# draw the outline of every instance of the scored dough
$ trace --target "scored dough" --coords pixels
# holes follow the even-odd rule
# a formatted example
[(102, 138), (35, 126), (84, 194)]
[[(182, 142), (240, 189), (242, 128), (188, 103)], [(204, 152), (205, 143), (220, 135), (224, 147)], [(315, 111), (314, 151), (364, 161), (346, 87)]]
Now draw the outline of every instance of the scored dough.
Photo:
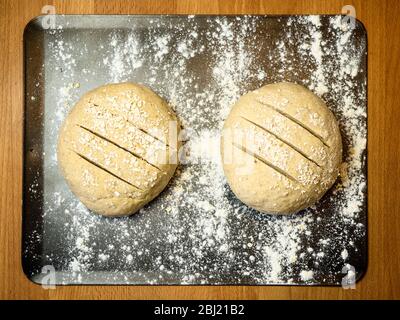
[(90, 209), (97, 213), (108, 216), (120, 216), (132, 214), (156, 197), (165, 187), (174, 173), (177, 166), (178, 137), (180, 126), (174, 113), (167, 103), (151, 90), (142, 85), (130, 83), (122, 83), (102, 86), (85, 94), (70, 112), (61, 128), (58, 143), (58, 163), (65, 178), (73, 193)]
[(264, 213), (279, 214), (287, 214), (299, 211), (318, 201), (334, 183), (338, 175), (342, 157), (342, 145), (340, 132), (335, 117), (320, 98), (301, 85), (283, 82), (264, 86), (241, 97), (233, 107), (224, 125), (224, 130), (221, 137), (221, 153), (225, 175), (232, 190), (238, 198), (246, 204)]

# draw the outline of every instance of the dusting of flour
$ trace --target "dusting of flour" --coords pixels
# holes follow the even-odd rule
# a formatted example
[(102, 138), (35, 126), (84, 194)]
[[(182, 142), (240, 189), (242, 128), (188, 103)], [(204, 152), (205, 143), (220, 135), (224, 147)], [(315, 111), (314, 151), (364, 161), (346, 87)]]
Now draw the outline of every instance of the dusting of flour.
[[(337, 280), (342, 266), (357, 254), (357, 244), (366, 232), (361, 215), (365, 199), (366, 180), (362, 170), (365, 164), (366, 134), (365, 83), (356, 80), (363, 69), (365, 42), (355, 42), (353, 31), (342, 25), (340, 17), (321, 18), (317, 16), (266, 19), (250, 16), (212, 18), (191, 16), (179, 18), (182, 23), (172, 23), (171, 19), (149, 18), (147, 34), (135, 30), (98, 31), (103, 44), (96, 43), (96, 34), (84, 42), (77, 36), (72, 36), (66, 28), (49, 34), (49, 62), (56, 68), (46, 71), (55, 84), (47, 90), (54, 99), (54, 108), (47, 115), (46, 132), (48, 148), (45, 155), (46, 172), (45, 181), (52, 181), (45, 191), (45, 208), (46, 230), (58, 233), (58, 239), (46, 240), (34, 233), (29, 239), (33, 243), (48, 241), (42, 259), (70, 276), (61, 277), (60, 283), (89, 283), (99, 281), (107, 283), (261, 284), (276, 283), (329, 283)], [(102, 84), (123, 81), (143, 82), (171, 103), (186, 130), (185, 157), (168, 187), (158, 198), (133, 217), (110, 219), (92, 214), (69, 192), (58, 171), (55, 147), (59, 128), (68, 111), (84, 92)], [(278, 217), (263, 215), (249, 208), (235, 198), (226, 183), (219, 156), (219, 133), (232, 105), (242, 94), (268, 83), (284, 80), (304, 84), (326, 101), (339, 120), (345, 146), (343, 170), (339, 181), (319, 203), (297, 215)], [(93, 274), (101, 272), (105, 278), (93, 280)], [(88, 64), (88, 55), (95, 55), (94, 59)]]

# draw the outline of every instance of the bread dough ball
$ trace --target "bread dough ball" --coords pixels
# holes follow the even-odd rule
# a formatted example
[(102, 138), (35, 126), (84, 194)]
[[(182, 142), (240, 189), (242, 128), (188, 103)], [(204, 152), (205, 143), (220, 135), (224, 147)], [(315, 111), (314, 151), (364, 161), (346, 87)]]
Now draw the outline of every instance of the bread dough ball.
[(58, 143), (58, 163), (65, 178), (72, 191), (86, 207), (97, 213), (107, 216), (120, 216), (132, 214), (156, 197), (167, 185), (177, 166), (178, 137), (180, 126), (174, 113), (164, 100), (145, 86), (131, 83), (122, 83), (102, 86), (84, 95), (70, 112), (60, 131)]
[(225, 175), (232, 190), (239, 199), (249, 206), (265, 213), (278, 214), (286, 214), (293, 213), (308, 207), (320, 199), (333, 184), (337, 178), (342, 157), (342, 145), (340, 131), (334, 116), (321, 99), (303, 86), (286, 82), (267, 85), (242, 96), (234, 106), (225, 122), (221, 140), (221, 153)]

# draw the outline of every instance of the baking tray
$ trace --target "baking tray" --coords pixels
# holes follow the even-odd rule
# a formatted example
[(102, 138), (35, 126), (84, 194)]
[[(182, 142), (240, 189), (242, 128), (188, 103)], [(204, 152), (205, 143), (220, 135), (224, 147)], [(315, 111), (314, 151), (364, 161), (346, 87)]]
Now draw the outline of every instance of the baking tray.
[[(276, 284), (309, 285), (342, 285), (349, 277), (357, 280), (365, 273), (367, 266), (367, 97), (366, 30), (359, 21), (341, 16), (210, 16), (55, 15), (53, 20), (43, 16), (35, 18), (26, 26), (24, 34), (24, 69), (25, 85), (22, 259), (24, 274), (35, 283), (76, 284), (233, 284), (259, 285)], [(140, 82), (150, 87), (171, 103), (186, 129), (192, 130), (185, 145), (192, 159), (203, 155), (204, 160), (182, 164), (166, 190), (137, 214), (127, 218), (105, 218), (89, 212), (71, 193), (57, 168), (56, 145), (59, 127), (72, 106), (87, 91), (100, 85), (123, 81)], [(232, 193), (224, 179), (216, 155), (218, 133), (231, 106), (242, 93), (276, 81), (289, 81), (303, 84), (321, 96), (339, 120), (343, 139), (345, 165), (342, 177), (315, 206), (291, 216), (273, 216), (262, 214), (243, 205)]]

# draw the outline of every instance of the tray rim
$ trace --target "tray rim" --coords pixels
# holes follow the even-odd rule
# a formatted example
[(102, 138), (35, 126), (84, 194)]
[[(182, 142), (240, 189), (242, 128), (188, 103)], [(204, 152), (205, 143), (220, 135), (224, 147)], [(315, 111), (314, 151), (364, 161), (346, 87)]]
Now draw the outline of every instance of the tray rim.
[[(27, 105), (26, 64), (26, 44), (28, 33), (39, 24), (48, 14), (41, 14), (30, 19), (26, 24), (23, 30), (22, 45), (23, 49), (22, 58), (22, 76), (23, 110), (22, 121), (23, 125), (22, 144), (22, 187), (21, 212), (22, 216), (21, 223), (21, 265), (24, 276), (32, 283), (39, 286), (44, 286), (37, 278), (41, 278), (42, 273), (31, 275), (26, 268), (24, 255), (25, 241), (24, 225), (27, 219), (26, 216), (25, 187), (26, 181), (25, 172), (27, 168), (26, 163), (26, 137), (27, 133), (26, 122)], [(360, 27), (365, 38), (365, 105), (366, 117), (365, 121), (366, 125), (366, 147), (363, 151), (363, 157), (365, 157), (365, 170), (366, 174), (365, 179), (366, 183), (365, 192), (365, 252), (363, 269), (356, 273), (355, 283), (357, 283), (365, 277), (369, 268), (369, 238), (368, 225), (369, 207), (368, 203), (369, 176), (368, 165), (369, 151), (368, 108), (368, 98), (369, 94), (368, 85), (368, 65), (369, 67), (368, 32), (366, 26), (360, 19), (354, 18), (357, 25)], [(72, 17), (100, 18), (105, 17), (140, 17), (144, 18), (157, 17), (186, 17), (190, 16), (209, 17), (213, 18), (218, 17), (257, 17), (268, 18), (307, 17), (311, 16), (328, 17), (347, 16), (343, 14), (54, 14), (53, 16), (65, 18)], [(56, 281), (55, 286), (246, 286), (259, 287), (267, 286), (322, 287), (341, 287), (340, 283), (276, 283), (272, 282), (259, 284), (231, 283), (208, 283), (204, 284), (198, 283), (194, 284), (188, 283), (93, 283), (62, 283)], [(39, 28), (36, 29), (43, 33), (46, 30), (41, 23)], [(56, 274), (65, 272), (56, 271)], [(69, 28), (63, 26), (64, 30)], [(130, 29), (128, 27), (120, 29)]]

